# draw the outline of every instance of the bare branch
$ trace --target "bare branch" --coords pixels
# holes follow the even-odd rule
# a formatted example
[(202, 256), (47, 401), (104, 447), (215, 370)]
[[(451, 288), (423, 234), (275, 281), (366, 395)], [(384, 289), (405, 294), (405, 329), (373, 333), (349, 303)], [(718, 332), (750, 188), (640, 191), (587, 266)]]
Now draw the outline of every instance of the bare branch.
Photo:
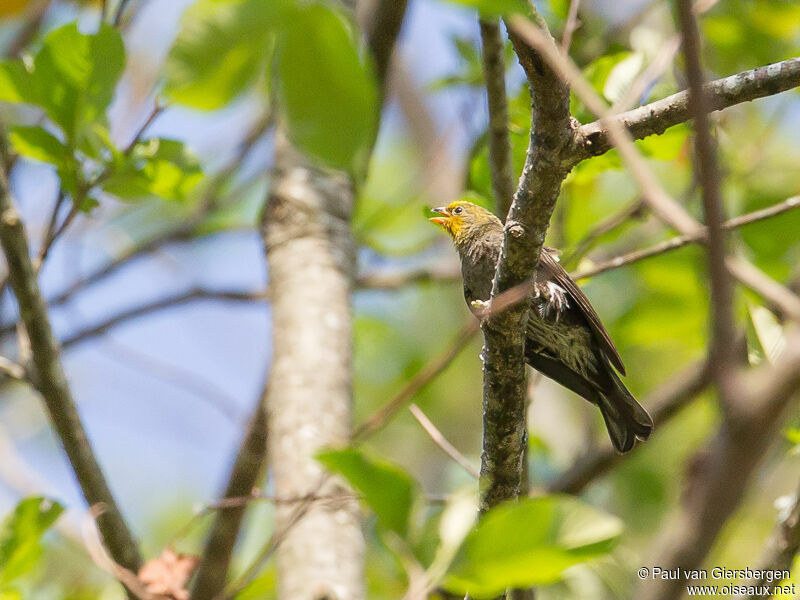
[[(583, 101), (590, 110), (600, 118), (600, 122), (607, 130), (610, 138), (640, 189), (644, 199), (653, 211), (664, 221), (671, 225), (680, 232), (685, 234), (694, 232), (700, 226), (683, 207), (675, 202), (663, 188), (634, 144), (631, 136), (622, 124), (614, 118), (613, 112), (583, 76), (577, 66), (547, 39), (538, 28), (522, 18), (514, 18), (512, 28), (520, 34), (527, 43), (541, 52), (542, 56), (564, 81), (568, 81), (576, 95)], [(562, 160), (568, 161), (570, 152), (563, 152)], [(571, 162), (568, 169), (577, 163)]]
[(202, 300), (212, 300), (236, 302), (246, 302), (265, 301), (267, 292), (249, 292), (221, 290), (211, 290), (203, 288), (194, 288), (187, 291), (181, 292), (153, 301), (144, 303), (129, 309), (124, 310), (90, 327), (71, 334), (62, 340), (61, 346), (65, 349), (95, 337), (125, 322), (162, 310), (177, 307), (187, 303)]
[(0, 372), (2, 375), (11, 379), (21, 381), (26, 379), (27, 374), (25, 368), (21, 365), (3, 356), (0, 356)]
[(376, 77), (383, 90), (388, 80), (388, 74), (396, 41), (402, 27), (406, 12), (408, 0), (380, 0), (375, 2), (364, 26), (365, 32), (376, 69)]
[[(743, 72), (707, 83), (703, 88), (708, 102), (707, 109), (712, 112), (721, 110), (741, 103), (776, 94), (800, 86), (800, 56)], [(688, 121), (691, 117), (689, 107), (689, 92), (685, 90), (668, 97), (613, 117), (614, 121), (624, 126), (635, 140), (662, 133), (671, 126)], [(599, 121), (580, 126), (576, 133), (573, 160), (575, 164), (587, 158), (605, 153), (612, 148), (613, 144), (608, 127)]]
[(419, 407), (415, 404), (410, 404), (409, 410), (417, 421), (437, 446), (448, 456), (458, 464), (470, 475), (477, 480), (480, 474), (463, 454), (448, 441), (437, 427), (433, 424)]
[(108, 507), (98, 520), (98, 526), (111, 555), (117, 563), (131, 570), (137, 570), (141, 561), (135, 542), (121, 514), (93, 452), (78, 414), (61, 362), (59, 347), (52, 331), (45, 303), (41, 295), (29, 251), (24, 226), (12, 202), (4, 168), (0, 165), (0, 239), (8, 266), (10, 283), (18, 302), (21, 318), (31, 345), (35, 385), (42, 395), (54, 426), (68, 457), (88, 504), (93, 505), (100, 503)]
[[(528, 46), (512, 26), (509, 31), (512, 42), (528, 80), (532, 101), (532, 123), (530, 141), (522, 176), (506, 221), (503, 249), (493, 282), (492, 301), (507, 291), (524, 283), (535, 276), (539, 256), (552, 213), (567, 171), (560, 161), (561, 151), (570, 143), (572, 132), (569, 111), (569, 92), (567, 87), (532, 47)], [(499, 312), (481, 322), (484, 335), (483, 440), (480, 505), (482, 513), (503, 501), (519, 495), (524, 466), (523, 461), (526, 446), (525, 417), (526, 396), (524, 350), (524, 335), (527, 311), (522, 302), (509, 309)], [(531, 2), (530, 11), (537, 24), (530, 26), (538, 31), (549, 46), (555, 47), (555, 43)]]
[(489, 164), (497, 214), (504, 220), (508, 213), (514, 193), (514, 180), (505, 79), (505, 66), (503, 54), (504, 45), (498, 20), (491, 21), (480, 19), (483, 70), (487, 95), (489, 121), (488, 126)]
[(579, 261), (594, 245), (598, 239), (637, 218), (640, 218), (643, 212), (644, 202), (639, 199), (628, 204), (617, 212), (609, 216), (605, 219), (595, 224), (578, 242), (574, 244), (574, 250), (567, 255), (561, 258), (562, 265), (567, 264), (573, 264)]
[[(703, 243), (705, 239), (705, 230), (699, 230), (692, 234), (677, 236), (654, 245), (648, 248), (636, 251), (607, 260), (592, 267), (572, 274), (573, 279), (584, 279), (602, 273), (683, 247), (693, 243)], [(724, 229), (731, 230), (775, 216), (800, 206), (800, 196), (795, 196), (772, 206), (730, 219), (721, 225)], [(738, 279), (740, 273), (735, 273)]]
[(120, 27), (127, 5), (130, 0), (119, 0), (114, 16), (112, 23), (116, 27)]
[(423, 267), (407, 271), (393, 273), (371, 272), (365, 273), (358, 277), (357, 282), (358, 287), (362, 289), (379, 290), (392, 290), (405, 288), (411, 285), (422, 284), (430, 282), (453, 282), (461, 280), (461, 272), (457, 265)]
[(40, 0), (34, 3), (28, 3), (34, 5), (29, 10), (27, 19), (18, 32), (11, 40), (5, 51), (5, 55), (9, 57), (18, 57), (39, 32), (43, 21), (52, 0)]
[(562, 36), (560, 47), (564, 53), (568, 53), (571, 43), (573, 34), (579, 24), (578, 19), (578, 15), (580, 4), (580, 0), (571, 0), (570, 3), (567, 18)]
[[(217, 512), (205, 545), (204, 551), (194, 579), (191, 596), (192, 600), (211, 600), (221, 592), (224, 588), (235, 544), (243, 520), (246, 504), (241, 504), (234, 506), (224, 506)], [(243, 497), (250, 493), (261, 476), (266, 460), (267, 432), (267, 420), (263, 399), (259, 397), (256, 407), (231, 471), (222, 501)]]
[(738, 257), (728, 257), (726, 264), (728, 270), (735, 276), (738, 281), (761, 296), (785, 318), (800, 322), (800, 297), (785, 286), (772, 279), (762, 271), (746, 261)]
[[(355, 198), (354, 183), (345, 173), (318, 169), (297, 151), (279, 127), (275, 137), (275, 162), (269, 197), (262, 215), (262, 233), (272, 292), (272, 342), (274, 353), (266, 402), (269, 414), (271, 468), (277, 495), (302, 495), (313, 491), (341, 496), (334, 506), (320, 509), (308, 504), (297, 508), (279, 505), (276, 509), (276, 536), (280, 530), (281, 547), (278, 555), (279, 595), (287, 597), (347, 596), (356, 600), (365, 596), (363, 574), (364, 542), (357, 502), (345, 497), (346, 488), (340, 481), (329, 478), (314, 456), (321, 447), (343, 441), (351, 436), (352, 384), (352, 316), (351, 295), (356, 274), (356, 251), (351, 222)], [(405, 15), (406, 1), (380, 0), (371, 22), (365, 26), (367, 43), (379, 69), (378, 85), (384, 91), (391, 55)], [(270, 543), (243, 577), (252, 576), (259, 563), (279, 545)], [(296, 556), (306, 559), (298, 564)]]
[(695, 167), (701, 187), (705, 219), (711, 294), (711, 311), (712, 331), (709, 358), (717, 389), (723, 409), (729, 409), (732, 399), (728, 376), (734, 369), (733, 344), (736, 329), (733, 312), (733, 285), (726, 266), (727, 246), (727, 237), (723, 228), (724, 212), (720, 189), (720, 174), (708, 116), (708, 103), (703, 90), (704, 78), (700, 58), (700, 36), (691, 0), (678, 0), (678, 10), (689, 88), (689, 111), (694, 120), (695, 138)]

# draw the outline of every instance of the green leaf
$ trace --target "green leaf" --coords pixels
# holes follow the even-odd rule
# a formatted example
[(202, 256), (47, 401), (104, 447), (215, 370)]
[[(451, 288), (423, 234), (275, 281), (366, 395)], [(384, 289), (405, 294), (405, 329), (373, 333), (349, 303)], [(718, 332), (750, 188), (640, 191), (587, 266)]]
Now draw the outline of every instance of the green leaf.
[(449, 0), (453, 3), (478, 9), (481, 14), (499, 16), (508, 15), (517, 13), (522, 14), (529, 14), (529, 8), (526, 0)]
[(364, 500), (376, 515), (383, 526), (403, 537), (407, 537), (412, 507), (416, 492), (416, 485), (412, 478), (401, 469), (387, 462), (368, 457), (361, 450), (346, 448), (348, 449), (325, 451), (317, 455), (317, 459), (330, 470), (338, 473), (345, 477), (353, 487), (364, 496)]
[(125, 56), (123, 43), (119, 33), (113, 28), (103, 23), (96, 34), (86, 35), (79, 32), (75, 23), (62, 27), (50, 33), (45, 39), (43, 47), (34, 59), (33, 77), (36, 89), (36, 100), (52, 120), (62, 128), (68, 140), (77, 145), (81, 128), (102, 118), (113, 97), (115, 87), (124, 67)]
[(14, 579), (30, 571), (35, 565), (41, 551), (40, 538), (53, 524), (63, 511), (63, 506), (43, 497), (33, 497), (24, 500), (18, 504), (14, 511), (8, 516), (0, 527), (0, 587), (4, 586)]
[(17, 153), (35, 160), (52, 164), (60, 167), (68, 164), (71, 158), (71, 154), (65, 145), (54, 136), (41, 127), (21, 127), (13, 127), (9, 133), (9, 139)]
[(469, 593), (476, 596), (494, 597), (509, 587), (526, 587), (553, 583), (561, 579), (563, 571), (570, 566), (607, 553), (621, 533), (621, 525), (618, 519), (600, 512), (574, 498), (563, 496), (549, 496), (504, 504), (490, 511), (466, 538), (445, 580), (446, 587), (458, 593)]
[(155, 197), (163, 199), (182, 202), (186, 201), (203, 178), (203, 173), (195, 156), (189, 152), (182, 143), (174, 140), (155, 138), (136, 145), (132, 150), (130, 161), (112, 173), (103, 185), (104, 191), (123, 200), (134, 201), (142, 201)]
[(22, 60), (8, 60), (0, 62), (0, 102), (19, 103), (36, 103), (36, 98), (31, 74), (26, 70)]
[(166, 81), (165, 94), (176, 102), (202, 110), (212, 110), (222, 107), (246, 90), (263, 71), (271, 56), (274, 45), (274, 32), (281, 2), (257, 0), (202, 0), (189, 8), (184, 15), (179, 33), (166, 61)]
[(377, 124), (378, 94), (370, 66), (360, 59), (357, 45), (345, 20), (329, 6), (320, 3), (301, 6), (294, 12), (286, 25), (280, 48), (280, 58), (278, 68), (279, 90), (290, 139), (301, 149), (331, 166), (359, 174), (365, 170), (368, 153)]

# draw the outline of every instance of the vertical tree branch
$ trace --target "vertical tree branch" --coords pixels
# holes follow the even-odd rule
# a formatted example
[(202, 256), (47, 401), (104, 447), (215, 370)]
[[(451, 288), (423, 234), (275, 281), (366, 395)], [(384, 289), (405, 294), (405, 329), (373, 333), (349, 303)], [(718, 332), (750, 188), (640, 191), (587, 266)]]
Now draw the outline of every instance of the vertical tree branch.
[[(351, 228), (354, 199), (353, 183), (345, 174), (316, 168), (292, 147), (284, 132), (279, 127), (275, 139), (275, 168), (269, 197), (263, 216), (264, 241), (272, 294), (272, 339), (273, 361), (266, 401), (269, 418), (269, 447), (276, 497), (303, 498), (312, 493), (332, 498), (326, 504), (314, 503), (298, 514), (298, 503), (280, 504), (276, 510), (276, 529), (285, 532), (277, 551), (279, 597), (294, 600), (317, 600), (321, 598), (359, 600), (365, 597), (363, 566), (365, 547), (357, 502), (338, 479), (326, 475), (314, 456), (322, 447), (344, 443), (350, 438), (352, 393), (352, 320), (351, 293), (354, 285), (356, 250)], [(394, 42), (401, 27), (406, 3), (381, 0), (375, 9), (372, 22), (365, 26), (367, 40), (380, 74), (379, 86), (383, 89)]]
[(503, 55), (503, 40), (498, 20), (480, 19), (483, 70), (487, 95), (489, 121), (488, 126), (489, 164), (492, 186), (494, 194), (496, 211), (502, 220), (506, 219), (514, 194), (514, 182), (512, 149), (510, 139), (505, 77), (505, 67)]
[(383, 93), (391, 64), (394, 47), (402, 26), (407, 7), (408, 0), (381, 0), (374, 3), (364, 28), (376, 69), (376, 76)]
[[(530, 142), (522, 175), (506, 222), (503, 248), (493, 285), (492, 299), (535, 276), (539, 255), (562, 182), (567, 173), (561, 162), (561, 152), (569, 145), (572, 135), (569, 111), (569, 92), (567, 87), (532, 48), (516, 35), (512, 28), (510, 37), (530, 84), (532, 103), (532, 124)], [(526, 386), (525, 382), (524, 339), (527, 305), (523, 302), (508, 310), (494, 314), (482, 323), (484, 338), (483, 442), (480, 508), (484, 512), (499, 503), (519, 495), (526, 442), (525, 419)], [(544, 23), (530, 4), (531, 13), (550, 44), (555, 44)]]
[[(281, 130), (276, 135), (276, 169), (264, 215), (264, 237), (272, 295), (272, 344), (273, 358), (267, 400), (270, 436), (269, 447), (276, 497), (301, 498), (313, 494), (342, 498), (329, 503), (312, 505), (286, 535), (277, 551), (279, 598), (306, 600), (321, 598), (361, 599), (365, 596), (362, 567), (364, 547), (357, 504), (339, 481), (329, 477), (320, 488), (324, 473), (314, 456), (323, 447), (347, 442), (351, 431), (351, 338), (352, 334), (350, 297), (355, 269), (355, 247), (350, 228), (354, 193), (346, 176), (317, 170), (295, 151)], [(294, 517), (296, 505), (287, 504), (276, 507), (276, 527), (283, 530)]]
[[(196, 572), (192, 589), (191, 600), (212, 600), (224, 589), (233, 551), (247, 505), (243, 503), (235, 506), (220, 508), (215, 514), (215, 518), (207, 538), (201, 561)], [(249, 495), (261, 476), (266, 458), (267, 432), (267, 422), (263, 399), (259, 396), (255, 410), (240, 447), (222, 499), (241, 498)]]
[(689, 110), (694, 120), (696, 169), (701, 187), (705, 217), (709, 271), (711, 282), (712, 337), (709, 352), (709, 362), (723, 407), (730, 408), (731, 395), (727, 378), (734, 368), (733, 356), (735, 329), (733, 314), (733, 288), (731, 279), (726, 267), (727, 235), (723, 228), (724, 214), (719, 184), (720, 175), (708, 117), (708, 103), (703, 90), (704, 79), (700, 57), (700, 36), (691, 0), (678, 0), (678, 11), (689, 86)]
[(0, 241), (7, 261), (10, 283), (18, 302), (21, 319), (30, 342), (32, 355), (34, 384), (42, 396), (54, 427), (68, 457), (87, 503), (91, 506), (102, 505), (104, 510), (97, 519), (98, 527), (108, 550), (115, 562), (132, 571), (137, 571), (141, 561), (136, 544), (110, 490), (89, 442), (76, 408), (61, 361), (59, 347), (52, 331), (45, 303), (41, 295), (30, 255), (24, 226), (11, 199), (5, 168), (0, 163)]

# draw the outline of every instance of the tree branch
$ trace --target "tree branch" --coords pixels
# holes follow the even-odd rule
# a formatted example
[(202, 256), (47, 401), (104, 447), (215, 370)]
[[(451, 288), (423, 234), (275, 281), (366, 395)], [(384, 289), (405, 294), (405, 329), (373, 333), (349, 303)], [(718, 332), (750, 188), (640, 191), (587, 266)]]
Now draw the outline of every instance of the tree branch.
[[(686, 210), (672, 199), (649, 168), (643, 157), (635, 145), (631, 136), (621, 123), (615, 120), (613, 112), (585, 78), (572, 60), (562, 54), (539, 29), (523, 19), (515, 18), (513, 27), (530, 44), (542, 53), (542, 58), (557, 72), (559, 77), (570, 84), (574, 92), (599, 119), (601, 124), (608, 129), (609, 137), (617, 149), (622, 160), (639, 187), (644, 200), (657, 216), (683, 234), (692, 233), (700, 226)], [(567, 162), (567, 169), (577, 163), (570, 162), (573, 153), (571, 149), (567, 149), (562, 156), (562, 160)]]
[(507, 103), (503, 51), (504, 45), (498, 20), (491, 21), (480, 19), (480, 28), (482, 47), (482, 63), (487, 96), (489, 120), (488, 127), (489, 165), (496, 210), (501, 219), (505, 220), (509, 210), (514, 193), (514, 178)]
[(392, 398), (380, 409), (364, 420), (354, 431), (351, 437), (351, 443), (358, 444), (384, 427), (393, 416), (418, 393), (445, 370), (467, 345), (472, 338), (477, 332), (479, 327), (471, 320), (459, 332), (453, 342), (449, 344), (438, 358), (429, 362)]
[(704, 78), (700, 58), (700, 36), (691, 0), (678, 0), (678, 13), (689, 88), (689, 111), (694, 120), (695, 140), (695, 169), (701, 186), (706, 229), (708, 264), (710, 278), (712, 335), (709, 351), (709, 362), (723, 410), (730, 410), (733, 399), (728, 377), (735, 367), (733, 353), (734, 349), (735, 325), (733, 311), (733, 285), (726, 265), (727, 247), (727, 236), (723, 228), (724, 212), (719, 183), (721, 179), (708, 116), (708, 102), (703, 89)]
[(61, 361), (59, 348), (52, 331), (45, 303), (41, 295), (29, 251), (24, 226), (12, 202), (4, 167), (0, 164), (0, 239), (8, 266), (10, 283), (18, 302), (20, 314), (31, 346), (35, 385), (41, 393), (53, 424), (69, 459), (87, 502), (91, 506), (102, 504), (107, 508), (98, 519), (98, 527), (113, 559), (126, 568), (136, 571), (141, 562), (137, 547), (110, 490), (91, 447), (76, 408)]
[(221, 500), (223, 504), (217, 512), (206, 541), (200, 564), (197, 569), (192, 587), (191, 600), (212, 600), (224, 589), (232, 555), (247, 505), (243, 503), (224, 507), (224, 501), (249, 496), (261, 476), (266, 460), (267, 434), (267, 421), (263, 398), (259, 397), (252, 417), (231, 470), (226, 488)]
[[(605, 272), (680, 248), (693, 243), (704, 243), (706, 238), (706, 229), (700, 229), (691, 234), (677, 236), (654, 245), (648, 248), (631, 252), (608, 260), (581, 271), (571, 273), (571, 277), (576, 280), (588, 278)], [(727, 230), (732, 230), (753, 223), (773, 217), (800, 206), (800, 196), (795, 196), (773, 206), (733, 218), (723, 223), (722, 227)]]
[(94, 325), (65, 337), (62, 341), (62, 348), (68, 348), (102, 334), (110, 329), (123, 323), (155, 312), (176, 307), (191, 302), (202, 300), (217, 300), (235, 302), (253, 302), (266, 300), (266, 292), (250, 292), (218, 290), (211, 290), (204, 288), (194, 288), (187, 291), (177, 293), (151, 302), (147, 302), (129, 309), (124, 310)]
[(384, 92), (388, 79), (388, 74), (396, 41), (399, 35), (405, 17), (408, 0), (380, 0), (375, 3), (364, 27), (366, 35), (375, 66), (376, 78)]
[(413, 416), (435, 444), (450, 458), (464, 469), (473, 478), (478, 479), (480, 475), (475, 468), (458, 449), (454, 447), (416, 404), (410, 404), (409, 409)]
[[(707, 101), (707, 111), (714, 112), (745, 102), (772, 95), (800, 86), (800, 56), (780, 62), (760, 67), (707, 83), (703, 87)], [(689, 91), (685, 90), (665, 98), (612, 117), (617, 122), (625, 126), (635, 140), (662, 133), (670, 127), (688, 121), (691, 117), (689, 106)], [(610, 150), (613, 145), (608, 129), (600, 120), (579, 127), (576, 133), (572, 159), (574, 164), (592, 156), (600, 155)]]
[[(330, 506), (277, 506), (275, 530), (283, 532), (277, 554), (279, 597), (298, 598), (345, 596), (354, 600), (365, 597), (363, 569), (365, 546), (357, 502), (348, 497), (346, 486), (338, 479), (329, 477), (315, 457), (320, 448), (346, 441), (350, 437), (352, 401), (352, 293), (356, 272), (356, 247), (351, 224), (355, 198), (354, 182), (344, 173), (316, 167), (291, 145), (284, 132), (279, 127), (275, 137), (275, 167), (271, 180), (269, 198), (262, 214), (262, 231), (271, 289), (273, 359), (266, 399), (269, 419), (271, 471), (277, 496), (302, 496), (311, 492), (338, 496)], [(405, 2), (381, 0), (376, 13), (378, 22), (365, 25), (367, 43), (381, 70), (378, 86), (383, 91), (391, 53), (405, 13)]]
[[(493, 283), (492, 300), (535, 276), (539, 255), (562, 182), (567, 173), (561, 161), (562, 150), (569, 145), (572, 136), (568, 88), (532, 47), (526, 45), (513, 25), (510, 29), (511, 40), (528, 79), (532, 101), (532, 121), (530, 141), (522, 176), (506, 221), (503, 248)], [(527, 305), (519, 302), (514, 307), (492, 315), (481, 323), (484, 335), (483, 441), (480, 508), (483, 513), (501, 502), (519, 496), (526, 443), (525, 418), (526, 393), (524, 351)], [(556, 45), (531, 3), (530, 9), (538, 29), (551, 45)]]

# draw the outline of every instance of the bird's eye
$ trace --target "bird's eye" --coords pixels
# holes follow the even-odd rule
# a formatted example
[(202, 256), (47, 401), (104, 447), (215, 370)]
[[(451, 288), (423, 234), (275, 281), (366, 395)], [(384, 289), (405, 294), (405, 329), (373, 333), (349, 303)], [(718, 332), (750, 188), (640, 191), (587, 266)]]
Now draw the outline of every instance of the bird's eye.
[(463, 211), (463, 207), (458, 207), (454, 209), (453, 213), (457, 215), (462, 213)]

